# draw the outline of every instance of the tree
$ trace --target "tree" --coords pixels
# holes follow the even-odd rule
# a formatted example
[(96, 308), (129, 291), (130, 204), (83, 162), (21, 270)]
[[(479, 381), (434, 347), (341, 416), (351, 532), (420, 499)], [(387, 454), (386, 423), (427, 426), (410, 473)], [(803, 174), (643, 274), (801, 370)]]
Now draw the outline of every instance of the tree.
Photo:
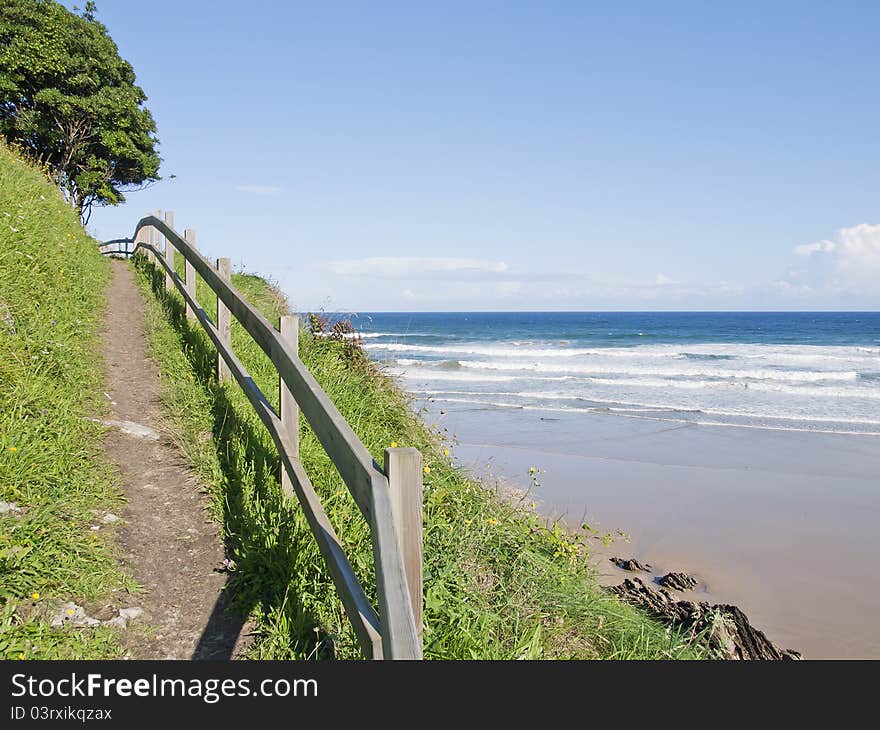
[(156, 127), (151, 114), (145, 106), (146, 95), (136, 82), (133, 66), (122, 59), (105, 26), (96, 20), (94, 2), (88, 2), (82, 16), (70, 11), (53, 0), (1, 0), (0, 5), (0, 134), (8, 143), (20, 147), (47, 168), (69, 201), (79, 212), (84, 222), (89, 218), (93, 205), (117, 205), (125, 200), (124, 193), (159, 181)]

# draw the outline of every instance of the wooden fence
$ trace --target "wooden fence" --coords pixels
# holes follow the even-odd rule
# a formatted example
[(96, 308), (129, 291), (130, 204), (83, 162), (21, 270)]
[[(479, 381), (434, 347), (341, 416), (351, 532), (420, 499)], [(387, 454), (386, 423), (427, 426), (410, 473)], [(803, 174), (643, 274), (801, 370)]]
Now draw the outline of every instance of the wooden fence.
[[(277, 446), (282, 468), (282, 488), (287, 495), (296, 496), (311, 528), (365, 656), (375, 659), (421, 659), (422, 651), (422, 456), (415, 448), (387, 448), (384, 453), (384, 467), (377, 464), (341, 414), (299, 358), (298, 353), (299, 317), (282, 316), (278, 330), (230, 284), (230, 259), (220, 259), (213, 266), (196, 248), (194, 231), (186, 230), (183, 237), (173, 229), (173, 213), (158, 211), (139, 220), (133, 238), (108, 241), (100, 247), (104, 254), (129, 256), (139, 252), (164, 269), (166, 289), (177, 289), (185, 301), (187, 318), (200, 324), (218, 350), (218, 379), (237, 381)], [(299, 458), (299, 416), (301, 412), (334, 463), (370, 528), (378, 601), (378, 614), (367, 598)], [(279, 375), (280, 402), (279, 413), (274, 410), (231, 348), (231, 314), (271, 360)], [(200, 275), (217, 297), (217, 322), (213, 322), (196, 299), (196, 274)], [(175, 268), (175, 254), (185, 258), (185, 276), (182, 280)]]

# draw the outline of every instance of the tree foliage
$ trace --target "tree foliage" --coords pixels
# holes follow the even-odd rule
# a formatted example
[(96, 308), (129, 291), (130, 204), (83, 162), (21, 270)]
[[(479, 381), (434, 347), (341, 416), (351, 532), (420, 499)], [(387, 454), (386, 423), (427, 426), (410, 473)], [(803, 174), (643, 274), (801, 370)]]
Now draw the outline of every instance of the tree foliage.
[(124, 201), (124, 193), (158, 180), (159, 160), (155, 122), (145, 105), (146, 95), (136, 83), (133, 67), (122, 59), (105, 26), (96, 20), (94, 2), (88, 2), (82, 16), (70, 11), (53, 0), (1, 0), (0, 5), (0, 133), (8, 143), (18, 146), (46, 166), (73, 206), (86, 221), (93, 205), (115, 205)]

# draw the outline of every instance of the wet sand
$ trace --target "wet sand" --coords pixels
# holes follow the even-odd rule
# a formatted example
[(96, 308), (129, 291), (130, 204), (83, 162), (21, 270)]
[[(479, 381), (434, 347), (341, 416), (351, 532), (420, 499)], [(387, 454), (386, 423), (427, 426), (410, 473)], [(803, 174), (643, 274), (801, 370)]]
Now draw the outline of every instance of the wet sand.
[(583, 520), (602, 531), (621, 529), (630, 535), (631, 543), (618, 542), (607, 551), (597, 550), (597, 567), (605, 582), (618, 583), (626, 574), (607, 562), (607, 554), (635, 557), (661, 571), (683, 570), (702, 580), (692, 598), (738, 605), (778, 645), (800, 651), (808, 658), (880, 658), (880, 480), (880, 437), (694, 425), (599, 414), (555, 414), (549, 419), (534, 411), (455, 407), (439, 403), (430, 404), (427, 418), (456, 436), (455, 457), (481, 475), (487, 471), (520, 487), (529, 486), (528, 468), (539, 468), (541, 485), (535, 494), (541, 512), (578, 526)]

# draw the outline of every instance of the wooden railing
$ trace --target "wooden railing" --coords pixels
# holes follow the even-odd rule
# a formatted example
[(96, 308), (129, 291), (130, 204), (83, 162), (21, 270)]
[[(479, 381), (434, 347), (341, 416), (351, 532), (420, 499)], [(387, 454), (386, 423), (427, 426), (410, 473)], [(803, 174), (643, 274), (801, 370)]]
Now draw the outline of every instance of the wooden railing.
[[(187, 317), (198, 322), (218, 350), (218, 378), (236, 380), (268, 431), (277, 447), (282, 467), (282, 488), (289, 497), (295, 495), (308, 521), (365, 656), (375, 659), (421, 659), (422, 651), (422, 456), (416, 448), (387, 448), (384, 453), (384, 468), (379, 466), (298, 356), (298, 316), (282, 316), (278, 330), (230, 284), (230, 259), (218, 259), (216, 267), (197, 251), (192, 229), (181, 235), (173, 229), (173, 214), (158, 211), (139, 220), (132, 238), (105, 242), (101, 247), (102, 253), (129, 256), (141, 252), (166, 272), (166, 289), (179, 291), (185, 301)], [(300, 410), (334, 464), (370, 527), (378, 602), (378, 614), (367, 597), (299, 459), (299, 414)], [(280, 412), (275, 411), (231, 348), (230, 313), (270, 359), (279, 374)], [(200, 275), (217, 297), (217, 322), (213, 322), (196, 299), (196, 274)], [(185, 259), (185, 279), (181, 279), (175, 268), (175, 252)]]

